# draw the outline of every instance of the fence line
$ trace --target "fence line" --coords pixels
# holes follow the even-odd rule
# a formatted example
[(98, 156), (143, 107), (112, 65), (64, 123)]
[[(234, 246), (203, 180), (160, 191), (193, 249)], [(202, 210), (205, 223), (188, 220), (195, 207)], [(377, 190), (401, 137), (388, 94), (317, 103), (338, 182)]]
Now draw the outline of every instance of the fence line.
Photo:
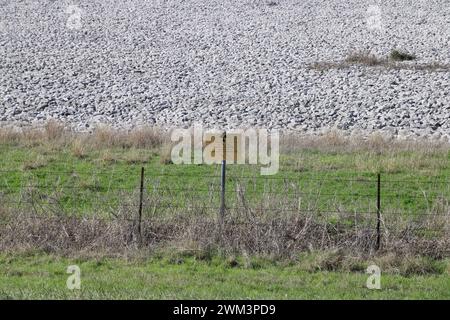
[[(133, 218), (121, 218), (135, 222), (139, 237), (142, 237), (142, 222), (147, 220), (148, 211), (164, 214), (165, 209), (195, 211), (209, 210), (217, 215), (218, 221), (223, 221), (231, 211), (274, 213), (302, 213), (319, 215), (338, 215), (339, 219), (349, 219), (350, 215), (369, 218), (368, 222), (375, 222), (373, 230), (376, 235), (375, 249), (381, 249), (383, 230), (389, 228), (389, 219), (393, 217), (402, 218), (409, 221), (420, 218), (440, 217), (445, 218), (445, 223), (450, 223), (450, 187), (450, 181), (434, 178), (436, 180), (389, 179), (388, 175), (377, 174), (372, 178), (366, 176), (362, 178), (336, 177), (325, 176), (317, 177), (301, 173), (294, 176), (273, 176), (227, 175), (224, 163), (220, 175), (211, 174), (197, 175), (192, 173), (182, 174), (146, 171), (142, 166), (139, 175), (134, 165), (124, 172), (110, 171), (78, 171), (74, 170), (54, 171), (36, 169), (36, 171), (12, 170), (0, 170), (0, 204), (18, 207), (35, 206), (34, 210), (46, 211), (42, 206), (57, 206), (53, 211), (75, 212), (80, 209), (84, 212), (123, 209), (132, 213)], [(126, 186), (117, 185), (117, 176), (136, 172), (135, 184), (128, 180)], [(70, 179), (80, 175), (84, 180), (86, 174), (96, 180), (85, 185), (77, 185)], [(56, 182), (39, 175), (46, 175), (59, 178)], [(194, 178), (194, 186), (187, 183), (185, 178)], [(409, 190), (418, 186), (427, 186), (420, 190)], [(49, 180), (44, 183), (32, 181), (38, 179)], [(350, 223), (346, 220), (340, 220), (332, 223)], [(133, 196), (125, 198), (120, 192)], [(361, 176), (369, 173), (354, 173)], [(19, 175), (21, 183), (16, 183)], [(421, 225), (421, 230), (428, 230)], [(111, 196), (115, 191), (119, 194)]]

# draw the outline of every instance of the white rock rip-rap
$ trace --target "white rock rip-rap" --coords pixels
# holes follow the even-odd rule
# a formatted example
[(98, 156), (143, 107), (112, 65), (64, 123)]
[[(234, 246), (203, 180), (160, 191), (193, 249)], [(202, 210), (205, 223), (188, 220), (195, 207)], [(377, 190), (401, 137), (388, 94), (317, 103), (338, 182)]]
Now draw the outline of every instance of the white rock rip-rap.
[(395, 70), (378, 67), (353, 66), (322, 71), (308, 68), (311, 63), (340, 61), (353, 52), (369, 52), (385, 58), (394, 47), (417, 55), (416, 64), (450, 63), (450, 3), (446, 0), (403, 0), (395, 1), (359, 0), (188, 0), (117, 1), (109, 0), (71, 1), (39, 0), (8, 1), (2, 0), (0, 6), (0, 123), (20, 125), (44, 122), (49, 119), (60, 119), (80, 130), (90, 129), (99, 122), (123, 129), (145, 124), (171, 127), (186, 126), (199, 122), (212, 127), (263, 127), (313, 132), (335, 127), (346, 130), (367, 132), (382, 130), (406, 135), (448, 137), (450, 133), (450, 72)]

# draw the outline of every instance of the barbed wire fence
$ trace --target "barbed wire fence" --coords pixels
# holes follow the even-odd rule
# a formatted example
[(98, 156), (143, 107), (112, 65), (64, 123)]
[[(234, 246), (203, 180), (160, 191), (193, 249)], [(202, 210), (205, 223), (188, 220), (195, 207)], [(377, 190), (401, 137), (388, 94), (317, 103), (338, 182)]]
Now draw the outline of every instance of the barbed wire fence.
[(450, 181), (436, 178), (398, 179), (387, 174), (358, 173), (353, 176), (312, 175), (301, 172), (287, 176), (265, 176), (243, 173), (226, 174), (225, 167), (212, 174), (179, 173), (156, 172), (144, 167), (131, 166), (128, 174), (106, 170), (22, 170), (0, 170), (0, 201), (2, 206), (22, 213), (20, 219), (58, 219), (66, 217), (82, 218), (91, 215), (103, 220), (123, 220), (131, 223), (133, 232), (130, 236), (140, 243), (143, 236), (143, 221), (177, 215), (216, 218), (219, 226), (230, 221), (234, 224), (260, 224), (271, 219), (279, 219), (304, 215), (327, 224), (329, 232), (334, 233), (354, 231), (367, 232), (373, 248), (378, 251), (393, 233), (411, 233), (427, 238), (437, 237), (448, 234), (450, 227)]

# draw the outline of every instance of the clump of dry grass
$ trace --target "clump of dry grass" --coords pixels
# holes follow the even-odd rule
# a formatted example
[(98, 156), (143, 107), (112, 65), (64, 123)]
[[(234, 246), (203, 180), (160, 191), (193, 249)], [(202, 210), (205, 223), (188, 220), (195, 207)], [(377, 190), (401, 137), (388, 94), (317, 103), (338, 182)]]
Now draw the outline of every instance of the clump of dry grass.
[(22, 170), (32, 170), (44, 167), (48, 164), (45, 158), (41, 155), (37, 155), (34, 159), (25, 161), (22, 166)]
[(132, 148), (127, 151), (124, 155), (124, 159), (127, 164), (141, 164), (148, 163), (151, 157), (150, 156), (146, 151), (143, 152), (137, 149)]
[(94, 130), (90, 136), (90, 143), (93, 147), (98, 148), (106, 148), (115, 146), (126, 147), (120, 143), (121, 139), (120, 133), (115, 132), (114, 130), (106, 126), (97, 126)]
[(56, 148), (64, 146), (72, 139), (72, 132), (62, 124), (54, 120), (50, 120), (42, 127), (36, 127), (20, 128), (8, 127), (0, 128), (0, 143), (2, 144), (17, 145), (32, 146), (47, 145), (45, 146)]
[(376, 55), (370, 53), (364, 52), (359, 52), (351, 54), (344, 60), (344, 61), (349, 64), (360, 64), (370, 66), (375, 66), (382, 65), (387, 62), (383, 59), (379, 59)]
[(372, 258), (372, 263), (380, 267), (385, 272), (393, 274), (400, 274), (405, 276), (433, 274), (441, 274), (446, 272), (445, 268), (445, 264), (434, 259), (428, 257), (417, 255), (412, 255), (408, 253), (402, 254), (395, 254), (391, 252), (378, 256)]
[(417, 58), (413, 55), (399, 50), (392, 50), (390, 53), (389, 58), (394, 61), (409, 61), (414, 60)]
[(110, 148), (119, 148), (128, 149), (132, 148), (141, 149), (152, 149), (159, 148), (164, 142), (168, 140), (168, 135), (164, 133), (161, 129), (149, 127), (144, 127), (138, 128), (128, 131), (115, 130), (106, 126), (100, 126), (96, 128), (90, 133), (73, 132), (72, 130), (63, 124), (53, 120), (51, 120), (42, 127), (14, 128), (0, 128), (0, 144), (32, 146), (46, 146), (47, 148), (55, 150), (67, 147), (71, 147), (76, 155), (81, 149), (88, 150), (94, 149), (98, 150)]
[(379, 266), (383, 273), (394, 274), (398, 274), (404, 276), (434, 274), (442, 274), (447, 272), (443, 261), (420, 255), (413, 255), (410, 253), (388, 252), (383, 252), (372, 256), (363, 254), (359, 254), (343, 249), (335, 249), (333, 250), (326, 250), (304, 253), (300, 255), (298, 263), (301, 269), (311, 272), (324, 271), (365, 272), (369, 265), (374, 265)]
[(389, 62), (385, 59), (381, 59), (373, 54), (366, 52), (356, 52), (348, 55), (344, 60), (335, 62), (317, 62), (310, 65), (310, 68), (323, 71), (331, 69), (341, 69), (348, 68), (354, 65), (360, 65), (372, 67), (377, 66), (387, 66)]
[(132, 131), (128, 134), (127, 139), (129, 141), (129, 145), (135, 148), (145, 149), (149, 149), (156, 148), (162, 145), (166, 140), (159, 129), (154, 128), (150, 127), (143, 127)]
[(170, 144), (166, 144), (161, 148), (160, 157), (160, 163), (165, 165), (172, 164), (172, 157), (171, 153), (172, 149), (172, 145)]
[(115, 155), (108, 149), (102, 151), (97, 161), (101, 161), (99, 162), (110, 164), (118, 162), (119, 158), (119, 157)]
[(75, 157), (79, 159), (83, 159), (87, 157), (86, 146), (85, 141), (82, 140), (82, 139), (76, 138), (78, 139), (73, 140), (71, 149), (72, 153)]
[(57, 141), (65, 137), (67, 137), (67, 130), (63, 124), (59, 122), (54, 120), (49, 120), (44, 126), (44, 134), (47, 140), (50, 141)]
[(382, 67), (388, 69), (392, 69), (399, 70), (403, 69), (408, 70), (425, 71), (436, 72), (447, 71), (450, 69), (450, 65), (437, 62), (418, 64), (403, 64), (397, 62), (410, 61), (415, 60), (416, 56), (396, 50), (392, 50), (388, 58), (380, 58), (371, 53), (365, 52), (360, 52), (350, 53), (344, 60), (340, 61), (329, 62), (325, 61), (312, 63), (309, 67), (315, 70), (324, 71), (332, 69), (344, 69), (349, 68), (355, 65), (367, 66), (368, 67)]
[(280, 4), (276, 1), (270, 0), (272, 1), (267, 1), (267, 6), (270, 6), (271, 7), (279, 5)]
[(128, 148), (151, 149), (161, 146), (166, 140), (163, 133), (160, 129), (149, 127), (138, 128), (128, 132), (119, 131), (105, 126), (100, 126), (94, 130), (90, 137), (92, 145), (97, 148), (109, 148), (113, 147)]
[(10, 144), (14, 145), (18, 144), (21, 140), (22, 136), (19, 130), (16, 128), (0, 127), (0, 144)]
[(365, 271), (366, 255), (357, 255), (346, 250), (342, 249), (335, 249), (331, 250), (326, 250), (306, 252), (299, 255), (298, 263), (301, 267), (303, 269), (310, 272), (323, 271), (358, 271), (363, 272)]

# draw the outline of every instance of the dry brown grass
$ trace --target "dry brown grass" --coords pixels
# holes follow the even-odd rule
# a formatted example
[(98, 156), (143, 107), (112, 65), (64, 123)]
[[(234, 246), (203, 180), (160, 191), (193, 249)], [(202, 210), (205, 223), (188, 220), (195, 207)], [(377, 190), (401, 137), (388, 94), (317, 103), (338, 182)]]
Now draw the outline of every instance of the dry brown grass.
[(75, 155), (80, 155), (89, 150), (98, 150), (110, 148), (122, 148), (127, 149), (131, 148), (142, 149), (150, 149), (159, 148), (164, 142), (168, 140), (169, 135), (159, 128), (146, 127), (142, 127), (127, 131), (115, 130), (106, 126), (99, 126), (89, 133), (75, 132), (68, 127), (61, 123), (51, 120), (42, 127), (13, 128), (5, 127), (0, 129), (0, 144), (4, 144), (28, 146), (44, 146), (50, 149), (55, 150), (67, 147), (71, 147)]
[(87, 155), (86, 145), (85, 141), (82, 140), (78, 138), (77, 138), (73, 140), (71, 148), (72, 153), (76, 158), (81, 159), (85, 158)]
[(99, 162), (107, 164), (117, 163), (119, 159), (116, 155), (113, 154), (111, 150), (107, 149), (102, 151), (97, 161), (101, 161)]
[(360, 64), (370, 66), (375, 66), (384, 64), (387, 61), (380, 59), (373, 54), (365, 52), (361, 52), (359, 53), (354, 53), (349, 55), (344, 61), (349, 64)]
[(20, 250), (35, 250), (64, 255), (89, 254), (119, 254), (126, 255), (137, 248), (154, 253), (164, 250), (195, 254), (199, 258), (204, 259), (214, 251), (223, 253), (228, 256), (257, 256), (298, 261), (303, 268), (312, 271), (324, 270), (329, 271), (343, 270), (350, 271), (363, 271), (363, 261), (372, 261), (384, 269), (403, 274), (421, 274), (438, 272), (436, 265), (428, 263), (433, 259), (441, 259), (450, 255), (450, 238), (444, 233), (439, 237), (428, 239), (417, 235), (410, 225), (384, 235), (383, 248), (379, 253), (373, 250), (375, 239), (374, 231), (370, 228), (342, 229), (304, 214), (286, 216), (282, 218), (268, 217), (246, 222), (235, 216), (230, 216), (221, 224), (213, 217), (207, 216), (175, 215), (170, 217), (146, 218), (142, 223), (142, 238), (137, 233), (135, 215), (129, 212), (116, 218), (104, 219), (97, 217), (38, 216), (17, 212), (9, 212), (2, 210), (0, 250), (4, 252)]
[(24, 162), (22, 166), (22, 170), (32, 170), (40, 168), (45, 167), (48, 163), (44, 156), (40, 155), (36, 155), (36, 156), (34, 159), (27, 161)]
[[(169, 139), (170, 133), (158, 128), (143, 127), (128, 131), (115, 130), (105, 126), (99, 126), (90, 133), (75, 132), (62, 124), (50, 120), (44, 127), (32, 128), (10, 128), (6, 127), (0, 128), (0, 144), (40, 147), (49, 150), (58, 150), (69, 147), (74, 155), (82, 157), (87, 153), (93, 150), (100, 151), (116, 148), (123, 149), (142, 149), (161, 150), (163, 162), (170, 163), (170, 153), (172, 144)], [(371, 151), (378, 153), (389, 151), (417, 151), (429, 154), (449, 150), (450, 144), (443, 141), (435, 141), (428, 139), (400, 139), (380, 133), (374, 133), (366, 135), (350, 135), (343, 131), (332, 129), (323, 134), (308, 134), (286, 133), (281, 136), (281, 145), (283, 152), (288, 153), (306, 149), (315, 149), (323, 151), (338, 152)], [(106, 152), (107, 158), (112, 158), (112, 153)]]
[(332, 129), (322, 134), (307, 134), (287, 133), (282, 136), (280, 145), (282, 152), (289, 153), (310, 149), (326, 152), (348, 152), (369, 151), (378, 154), (386, 153), (415, 152), (431, 155), (450, 151), (450, 142), (446, 142), (441, 140), (435, 140), (423, 138), (409, 139), (399, 139), (394, 136), (385, 134), (380, 132), (374, 132), (368, 135), (348, 134), (343, 130)]
[(141, 164), (148, 163), (151, 158), (148, 153), (149, 152), (143, 152), (140, 150), (133, 148), (132, 148), (128, 150), (127, 151), (123, 156), (125, 163), (130, 164)]
[(48, 141), (57, 141), (66, 137), (67, 137), (67, 130), (63, 124), (54, 120), (49, 120), (44, 126), (44, 132), (43, 132), (45, 136)]
[(146, 149), (150, 149), (155, 148), (160, 146), (167, 140), (159, 129), (150, 127), (144, 127), (136, 129), (130, 132), (125, 139), (129, 145), (135, 148)]
[(311, 64), (308, 68), (316, 70), (323, 71), (334, 69), (344, 69), (349, 68), (355, 65), (358, 65), (370, 67), (381, 67), (387, 69), (402, 70), (400, 69), (410, 70), (436, 72), (448, 72), (450, 69), (450, 65), (437, 62), (418, 64), (420, 63), (406, 64), (400, 62), (414, 60), (408, 57), (414, 57), (411, 55), (403, 54), (394, 50), (391, 54), (389, 58), (380, 58), (373, 54), (368, 52), (359, 52), (351, 53), (344, 59), (340, 61), (336, 61), (328, 62), (324, 61)]
[(163, 146), (160, 153), (160, 163), (166, 165), (174, 163), (172, 161), (171, 153), (172, 149), (172, 144), (167, 144)]
[(166, 140), (166, 139), (163, 133), (160, 129), (149, 127), (144, 127), (135, 129), (128, 132), (120, 131), (104, 126), (100, 126), (94, 130), (92, 134), (89, 136), (92, 146), (96, 148), (109, 148), (113, 147), (128, 148), (153, 149), (161, 146)]
[(13, 145), (19, 144), (22, 138), (22, 136), (18, 129), (13, 128), (1, 127), (0, 128), (0, 144), (15, 144)]

